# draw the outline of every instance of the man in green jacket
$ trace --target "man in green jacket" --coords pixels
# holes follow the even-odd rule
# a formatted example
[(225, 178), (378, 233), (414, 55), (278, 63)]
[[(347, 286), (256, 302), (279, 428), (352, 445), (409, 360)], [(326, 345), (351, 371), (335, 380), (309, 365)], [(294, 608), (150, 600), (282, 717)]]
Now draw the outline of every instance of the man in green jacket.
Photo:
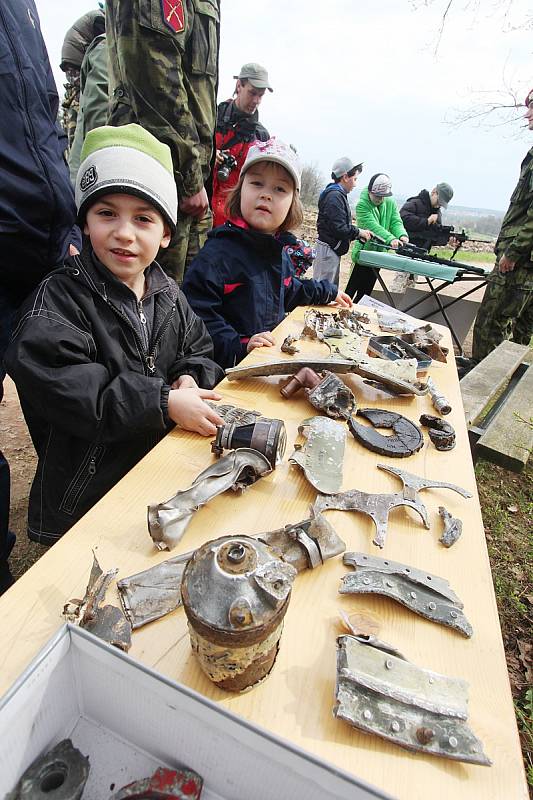
[[(518, 183), (511, 197), (510, 204), (502, 222), (500, 233), (495, 246), (496, 264), (492, 273), (476, 318), (473, 335), (473, 361), (477, 363), (494, 350), (497, 345), (508, 338), (520, 344), (529, 344), (533, 333), (533, 146), (522, 162)], [(526, 97), (526, 114), (529, 130), (533, 130), (533, 89)]]
[[(407, 243), (409, 239), (400, 216), (397, 205), (392, 196), (392, 182), (388, 175), (381, 173), (372, 176), (367, 189), (363, 189), (356, 207), (356, 217), (358, 226), (368, 230), (385, 241), (389, 245), (395, 249), (402, 243)], [(351, 256), (354, 266), (345, 290), (357, 303), (364, 294), (370, 294), (374, 286), (376, 279), (374, 271), (366, 267), (357, 266), (360, 250), (378, 250), (370, 241), (363, 245), (361, 241), (355, 241), (351, 251)]]
[(170, 247), (159, 254), (158, 261), (167, 273), (181, 283), (186, 267), (204, 243), (212, 221), (208, 198), (209, 182), (214, 155), (214, 141), (218, 76), (219, 20), (220, 0), (106, 0), (106, 26), (109, 60), (110, 126), (138, 123), (171, 149), (179, 201), (179, 208), (176, 234)]

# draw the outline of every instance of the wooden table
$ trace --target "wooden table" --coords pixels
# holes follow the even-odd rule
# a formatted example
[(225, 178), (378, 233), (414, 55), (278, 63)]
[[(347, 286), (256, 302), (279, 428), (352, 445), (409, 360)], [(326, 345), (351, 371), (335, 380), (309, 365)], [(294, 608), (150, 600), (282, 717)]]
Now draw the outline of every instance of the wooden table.
[[(449, 419), (457, 433), (458, 445), (451, 452), (437, 452), (426, 436), (423, 449), (406, 460), (391, 459), (371, 453), (349, 436), (346, 449), (343, 490), (357, 488), (371, 492), (399, 492), (401, 482), (376, 468), (378, 462), (390, 463), (419, 475), (452, 481), (474, 492), (469, 501), (448, 490), (426, 490), (421, 497), (430, 515), (431, 531), (424, 529), (415, 513), (401, 507), (391, 513), (387, 543), (383, 553), (372, 544), (373, 522), (365, 515), (330, 510), (326, 515), (350, 549), (392, 558), (447, 578), (462, 600), (475, 633), (469, 641), (452, 630), (418, 617), (391, 600), (374, 596), (340, 596), (340, 578), (347, 570), (339, 557), (296, 577), (278, 657), (270, 678), (247, 694), (233, 696), (218, 689), (203, 675), (191, 651), (183, 608), (133, 633), (131, 655), (164, 674), (195, 689), (263, 727), (399, 798), (441, 800), (527, 798), (527, 791), (480, 510), (455, 365), (451, 356), (447, 365), (432, 366), (431, 375), (453, 405)], [(119, 577), (128, 576), (170, 557), (155, 549), (147, 531), (146, 506), (164, 500), (188, 485), (212, 460), (208, 439), (174, 430), (0, 599), (0, 694), (7, 689), (63, 621), (60, 613), (66, 600), (84, 595), (94, 550), (103, 569), (119, 566)], [(469, 723), (494, 764), (489, 768), (411, 753), (354, 729), (332, 716), (335, 680), (335, 638), (342, 630), (338, 615), (342, 611), (373, 627), (379, 638), (393, 644), (417, 665), (469, 681)], [(315, 494), (298, 469), (285, 462), (241, 495), (229, 492), (216, 498), (195, 515), (173, 557), (222, 534), (255, 534), (304, 519)], [(301, 395), (288, 402), (280, 397), (277, 378), (220, 383), (223, 400), (286, 420), (290, 455), (299, 423), (315, 411)], [(402, 412), (417, 422), (421, 412), (434, 413), (429, 398), (390, 398), (351, 375), (347, 380), (362, 407), (372, 405)], [(436, 510), (442, 504), (464, 521), (463, 537), (448, 551), (438, 541), (443, 526)], [(278, 346), (288, 332), (300, 333), (304, 309), (298, 309), (275, 331)], [(249, 363), (283, 357), (278, 348), (256, 350), (248, 359)], [(325, 355), (326, 347), (317, 343), (302, 343), (301, 354)], [(118, 604), (114, 583), (106, 600)], [(448, 331), (445, 344), (452, 347)]]

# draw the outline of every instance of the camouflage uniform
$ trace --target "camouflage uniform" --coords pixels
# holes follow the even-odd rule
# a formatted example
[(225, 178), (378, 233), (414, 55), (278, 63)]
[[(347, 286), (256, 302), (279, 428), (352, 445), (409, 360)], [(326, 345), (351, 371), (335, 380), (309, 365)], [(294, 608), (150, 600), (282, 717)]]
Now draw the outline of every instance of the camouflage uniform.
[(70, 69), (66, 71), (67, 82), (64, 85), (65, 91), (62, 103), (62, 125), (68, 140), (69, 150), (71, 147), (74, 139), (79, 109), (80, 87), (80, 70)]
[[(473, 360), (479, 362), (504, 340), (509, 339), (521, 344), (529, 344), (533, 331), (533, 147), (522, 162), (519, 181), (511, 197), (510, 204), (503, 220), (501, 230), (495, 246), (496, 265), (490, 277), (475, 323), (473, 337)], [(503, 254), (517, 264), (511, 272), (499, 273), (498, 262)]]
[[(203, 188), (211, 173), (216, 115), (216, 97), (218, 74), (219, 0), (106, 0), (106, 25), (109, 53), (110, 124), (119, 125), (137, 122), (171, 148), (179, 198), (193, 196)], [(176, 280), (181, 281), (186, 267), (203, 244), (211, 225), (210, 210), (201, 220), (179, 213), (174, 246), (160, 254), (160, 263)]]

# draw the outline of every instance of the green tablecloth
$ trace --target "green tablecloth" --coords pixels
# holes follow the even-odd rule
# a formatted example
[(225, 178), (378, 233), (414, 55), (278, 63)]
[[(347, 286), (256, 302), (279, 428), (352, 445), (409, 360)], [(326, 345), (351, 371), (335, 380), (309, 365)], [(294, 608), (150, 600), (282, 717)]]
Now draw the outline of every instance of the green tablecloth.
[[(456, 279), (458, 271), (463, 270), (466, 266), (458, 264), (457, 267), (453, 267), (419, 259), (414, 259), (389, 252), (385, 252), (365, 250), (360, 250), (358, 260), (358, 265), (381, 268), (398, 271), (408, 272), (417, 275), (440, 279), (447, 281), (452, 282)], [(489, 268), (485, 268), (487, 276), (492, 270), (492, 266)], [(480, 280), (484, 277), (480, 275)]]

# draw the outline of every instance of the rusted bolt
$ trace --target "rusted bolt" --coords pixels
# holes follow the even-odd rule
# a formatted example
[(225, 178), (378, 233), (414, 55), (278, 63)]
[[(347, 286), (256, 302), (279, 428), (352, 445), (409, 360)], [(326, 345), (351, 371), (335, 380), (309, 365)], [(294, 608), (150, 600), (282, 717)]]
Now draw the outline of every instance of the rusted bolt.
[(434, 735), (434, 731), (430, 728), (424, 727), (419, 727), (416, 732), (416, 737), (420, 744), (426, 745), (433, 739)]
[(246, 550), (243, 544), (235, 544), (228, 550), (227, 557), (230, 562), (235, 563), (241, 563), (244, 559), (246, 555)]

